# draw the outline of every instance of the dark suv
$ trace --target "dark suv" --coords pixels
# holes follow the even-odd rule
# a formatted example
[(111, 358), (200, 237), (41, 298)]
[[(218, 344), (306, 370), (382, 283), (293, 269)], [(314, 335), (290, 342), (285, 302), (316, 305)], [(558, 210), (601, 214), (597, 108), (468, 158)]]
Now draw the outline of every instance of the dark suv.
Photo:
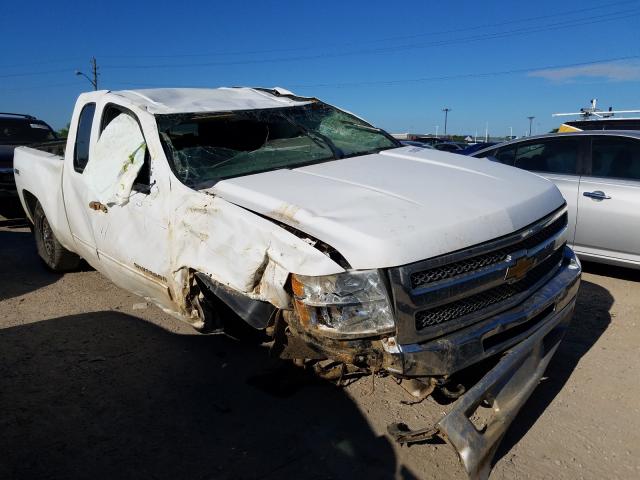
[(57, 139), (56, 134), (48, 124), (41, 120), (29, 115), (6, 113), (0, 112), (0, 197), (16, 197), (16, 189), (13, 168), (13, 158), (14, 148), (18, 146), (29, 145), (55, 140)]

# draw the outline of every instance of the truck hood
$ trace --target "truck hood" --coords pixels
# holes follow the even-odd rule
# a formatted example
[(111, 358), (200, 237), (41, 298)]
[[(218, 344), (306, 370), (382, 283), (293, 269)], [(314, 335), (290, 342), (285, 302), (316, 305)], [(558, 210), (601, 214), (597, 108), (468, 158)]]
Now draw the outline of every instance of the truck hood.
[(402, 265), (462, 249), (514, 232), (538, 220), (563, 205), (563, 197), (552, 183), (534, 174), (486, 160), (414, 147), (404, 147), (374, 154), (338, 160), (299, 168), (278, 170), (220, 181), (207, 191), (228, 201), (289, 225), (328, 244), (340, 252), (354, 269), (380, 268)]

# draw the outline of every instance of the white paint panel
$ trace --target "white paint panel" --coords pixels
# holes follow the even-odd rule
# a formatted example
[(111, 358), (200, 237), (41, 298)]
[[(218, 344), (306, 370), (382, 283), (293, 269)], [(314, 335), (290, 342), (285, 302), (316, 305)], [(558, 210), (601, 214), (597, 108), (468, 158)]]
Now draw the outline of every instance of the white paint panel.
[(416, 152), (407, 147), (376, 154), (333, 161), (291, 170), (280, 170), (220, 181), (210, 191), (229, 201), (283, 222), (327, 243), (339, 251), (355, 269), (380, 268), (401, 265), (447, 253), (491, 240), (527, 226), (560, 207), (565, 201), (552, 183), (540, 177), (521, 170), (478, 159), (426, 149)]
[(22, 199), (24, 189), (31, 192), (40, 202), (47, 218), (54, 233), (60, 242), (66, 249), (74, 250), (74, 244), (65, 214), (61, 184), (64, 164), (62, 157), (53, 154), (27, 147), (17, 147), (14, 151), (14, 166), (20, 173), (15, 175), (16, 185)]

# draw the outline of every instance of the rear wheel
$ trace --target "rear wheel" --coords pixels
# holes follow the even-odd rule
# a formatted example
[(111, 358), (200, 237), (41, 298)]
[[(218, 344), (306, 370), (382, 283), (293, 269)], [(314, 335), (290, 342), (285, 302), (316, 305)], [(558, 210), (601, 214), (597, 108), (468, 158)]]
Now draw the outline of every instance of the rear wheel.
[(79, 265), (80, 261), (80, 257), (74, 253), (66, 249), (60, 244), (52, 230), (43, 210), (38, 202), (34, 212), (34, 224), (33, 228), (36, 242), (37, 251), (47, 267), (56, 272), (62, 272), (76, 269)]

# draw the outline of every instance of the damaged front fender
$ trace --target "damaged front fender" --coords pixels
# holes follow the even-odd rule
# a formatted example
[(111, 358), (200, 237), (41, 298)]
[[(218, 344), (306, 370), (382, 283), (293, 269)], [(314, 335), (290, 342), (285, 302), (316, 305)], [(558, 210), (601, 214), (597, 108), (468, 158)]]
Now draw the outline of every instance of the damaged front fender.
[[(192, 272), (199, 274), (199, 279), (207, 284), (207, 288), (253, 326), (261, 329), (274, 308), (283, 309), (291, 308), (291, 298), (285, 287), (290, 274), (324, 275), (342, 272), (343, 268), (332, 259), (302, 239), (265, 218), (216, 196), (188, 191), (177, 204), (174, 216), (169, 228), (172, 297), (177, 300), (177, 305), (183, 316), (190, 317), (191, 309), (188, 301)], [(258, 317), (263, 313), (268, 316), (264, 319)]]
[(215, 281), (206, 275), (201, 273), (196, 273), (196, 277), (200, 280), (206, 289), (218, 299), (223, 302), (241, 318), (255, 329), (263, 329), (267, 327), (271, 319), (277, 310), (275, 306), (268, 302), (250, 298), (226, 287)]

